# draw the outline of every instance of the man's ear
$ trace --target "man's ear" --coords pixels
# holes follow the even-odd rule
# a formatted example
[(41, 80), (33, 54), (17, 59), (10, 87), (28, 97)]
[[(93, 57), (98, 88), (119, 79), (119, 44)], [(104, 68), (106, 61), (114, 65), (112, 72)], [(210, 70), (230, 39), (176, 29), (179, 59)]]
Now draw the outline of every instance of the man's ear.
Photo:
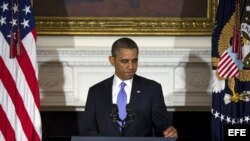
[(114, 57), (113, 56), (109, 56), (109, 61), (113, 67), (114, 64)]

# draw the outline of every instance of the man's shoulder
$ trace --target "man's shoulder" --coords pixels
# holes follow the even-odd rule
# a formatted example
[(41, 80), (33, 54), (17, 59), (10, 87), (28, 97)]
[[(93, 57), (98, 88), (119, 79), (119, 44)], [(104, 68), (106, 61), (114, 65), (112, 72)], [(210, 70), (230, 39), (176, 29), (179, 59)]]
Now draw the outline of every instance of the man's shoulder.
[(103, 87), (111, 83), (112, 83), (113, 77), (113, 76), (110, 77), (105, 79), (91, 86), (91, 88), (98, 88)]
[(141, 83), (148, 83), (153, 84), (160, 85), (160, 83), (152, 79), (147, 78), (142, 76), (136, 75), (135, 75), (134, 79), (135, 77), (135, 81), (137, 81)]

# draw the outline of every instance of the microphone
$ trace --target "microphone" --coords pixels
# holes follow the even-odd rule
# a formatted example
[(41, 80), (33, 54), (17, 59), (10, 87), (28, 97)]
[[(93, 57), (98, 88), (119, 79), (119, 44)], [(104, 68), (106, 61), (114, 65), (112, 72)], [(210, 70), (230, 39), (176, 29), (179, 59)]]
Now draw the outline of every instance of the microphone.
[[(121, 120), (119, 117), (118, 112), (118, 106), (116, 104), (112, 104), (111, 112), (110, 112), (109, 116), (113, 123), (118, 124), (122, 134), (123, 137), (124, 135), (124, 130), (125, 120)], [(122, 124), (121, 125), (119, 124), (118, 123), (118, 122)]]
[(135, 119), (136, 115), (132, 107), (128, 104), (126, 108), (127, 114), (126, 119), (125, 117), (125, 122), (128, 123), (132, 123)]
[(112, 106), (109, 116), (112, 121), (112, 122), (116, 122), (120, 121), (120, 119), (118, 113), (118, 108), (116, 104), (112, 104)]

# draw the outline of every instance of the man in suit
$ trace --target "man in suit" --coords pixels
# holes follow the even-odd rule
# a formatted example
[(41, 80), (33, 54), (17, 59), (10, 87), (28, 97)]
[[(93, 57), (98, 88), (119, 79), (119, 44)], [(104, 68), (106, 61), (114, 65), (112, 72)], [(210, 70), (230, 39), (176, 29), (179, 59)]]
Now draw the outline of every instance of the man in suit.
[[(112, 56), (109, 57), (109, 61), (115, 69), (115, 74), (109, 78), (102, 81), (89, 88), (88, 96), (85, 109), (85, 113), (84, 134), (88, 136), (132, 136), (136, 137), (151, 136), (177, 137), (177, 131), (170, 123), (163, 96), (162, 88), (160, 84), (152, 80), (139, 76), (135, 74), (137, 70), (139, 49), (136, 43), (132, 40), (128, 38), (120, 38), (113, 43), (111, 52)], [(123, 102), (125, 97), (125, 105), (121, 106), (122, 100)], [(121, 99), (120, 93), (123, 95)]]

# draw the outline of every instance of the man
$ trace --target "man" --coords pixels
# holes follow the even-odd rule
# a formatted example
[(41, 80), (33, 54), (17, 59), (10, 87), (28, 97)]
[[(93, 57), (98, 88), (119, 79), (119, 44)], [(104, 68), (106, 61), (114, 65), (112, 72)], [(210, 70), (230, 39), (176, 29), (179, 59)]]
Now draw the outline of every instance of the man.
[(144, 78), (135, 74), (137, 70), (138, 62), (138, 57), (139, 51), (136, 43), (132, 40), (128, 38), (121, 38), (113, 43), (111, 53), (113, 54), (109, 58), (110, 62), (115, 69), (115, 74), (111, 77), (96, 84), (89, 89), (85, 112), (84, 134), (90, 136), (132, 136), (136, 137), (150, 136), (157, 135), (155, 136), (173, 137), (177, 138), (177, 131), (170, 123), (164, 100), (161, 85), (155, 81)]

